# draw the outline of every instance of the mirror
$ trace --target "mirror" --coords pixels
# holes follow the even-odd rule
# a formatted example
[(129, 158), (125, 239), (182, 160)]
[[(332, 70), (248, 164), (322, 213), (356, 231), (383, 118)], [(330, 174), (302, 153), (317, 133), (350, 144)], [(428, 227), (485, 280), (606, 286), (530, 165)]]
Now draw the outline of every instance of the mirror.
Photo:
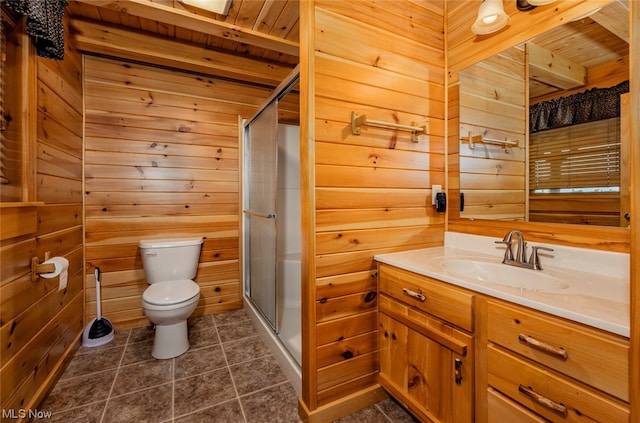
[(464, 69), (459, 72), (460, 132), (460, 155), (459, 159), (461, 202), (460, 218), (581, 224), (604, 226), (628, 226), (629, 188), (628, 164), (629, 160), (625, 113), (625, 95), (619, 96), (622, 101), (621, 116), (569, 124), (557, 128), (540, 130), (529, 122), (530, 110), (584, 98), (586, 93), (608, 93), (629, 79), (628, 57), (629, 53), (628, 9), (621, 1), (614, 1), (590, 14), (563, 25)]

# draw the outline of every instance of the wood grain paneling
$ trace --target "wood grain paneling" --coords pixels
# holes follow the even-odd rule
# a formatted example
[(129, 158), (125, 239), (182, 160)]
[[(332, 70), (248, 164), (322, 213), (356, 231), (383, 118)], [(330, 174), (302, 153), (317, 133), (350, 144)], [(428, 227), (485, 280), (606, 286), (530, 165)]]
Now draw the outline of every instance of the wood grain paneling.
[[(317, 381), (303, 400), (311, 413), (320, 406), (319, 414), (328, 405), (375, 384), (374, 376), (378, 367), (376, 310), (377, 294), (370, 281), (375, 278), (374, 255), (378, 253), (443, 244), (444, 215), (436, 213), (431, 204), (431, 184), (445, 185), (444, 126), (445, 108), (443, 39), (444, 11), (433, 2), (339, 2), (319, 0), (314, 2), (312, 36), (314, 88), (310, 93), (313, 106), (309, 117), (314, 133), (311, 160), (314, 198), (313, 211), (314, 256), (311, 262), (316, 288), (305, 301), (315, 304), (309, 337), (318, 347), (310, 353), (307, 381)], [(409, 133), (385, 128), (362, 126), (360, 135), (352, 135), (350, 117), (353, 110), (372, 119), (405, 124), (426, 125), (427, 130), (414, 144)]]
[[(460, 216), (466, 218), (473, 218), (511, 220), (523, 220), (527, 219), (525, 173), (526, 163), (525, 146), (528, 120), (526, 115), (527, 93), (525, 70), (525, 55), (523, 50), (514, 47), (504, 52), (462, 70), (459, 75), (459, 115), (460, 135), (459, 158), (460, 190), (465, 196), (465, 206)], [(497, 140), (518, 141), (519, 146), (507, 149), (499, 145), (477, 143), (471, 149), (468, 139), (470, 133)], [(466, 202), (468, 196), (472, 202)]]
[(103, 312), (119, 328), (139, 326), (148, 323), (141, 306), (141, 295), (147, 287), (138, 245), (140, 239), (205, 236), (196, 282), (201, 286), (201, 298), (194, 315), (208, 314), (241, 307), (238, 206), (239, 202), (239, 180), (238, 116), (249, 117), (269, 94), (269, 90), (249, 85), (116, 60), (85, 56), (85, 179), (87, 275), (85, 282), (88, 320), (95, 315), (95, 294), (93, 268), (100, 267), (103, 277)]
[[(631, 193), (630, 208), (631, 219), (630, 252), (631, 257), (630, 282), (631, 287), (630, 306), (631, 343), (630, 354), (630, 374), (632, 380), (640, 374), (640, 290), (640, 264), (637, 259), (640, 254), (640, 231), (638, 230), (640, 222), (640, 196), (637, 189), (640, 185), (640, 173), (637, 165), (640, 161), (640, 149), (637, 142), (632, 142), (630, 149), (630, 163), (633, 164), (630, 177), (630, 186), (634, 187)], [(640, 5), (636, 2), (630, 2), (630, 23), (631, 27), (630, 62), (630, 90), (632, 94), (629, 100), (629, 139), (634, 140), (640, 139), (640, 96), (638, 92), (640, 84), (640, 32), (636, 29), (640, 27)], [(640, 422), (640, 387), (631, 380), (630, 385), (630, 395), (631, 421), (635, 423)]]
[(133, 33), (131, 29), (83, 20), (74, 19), (72, 23), (75, 43), (84, 51), (145, 62), (172, 68), (178, 68), (203, 74), (210, 74), (225, 78), (248, 81), (255, 83), (276, 86), (289, 72), (293, 66), (271, 60), (257, 59), (247, 55), (234, 54), (221, 49), (211, 50), (192, 43), (177, 41), (171, 38), (145, 32), (139, 32)]
[[(63, 365), (76, 349), (83, 327), (84, 292), (83, 287), (82, 158), (82, 84), (80, 55), (67, 43), (65, 50), (65, 60), (59, 61), (34, 57), (30, 59), (37, 77), (37, 90), (33, 102), (28, 101), (27, 107), (37, 127), (32, 133), (37, 135), (34, 145), (34, 160), (26, 160), (29, 173), (34, 175), (38, 186), (28, 196), (38, 201), (33, 207), (25, 207), (18, 211), (18, 217), (24, 221), (21, 233), (15, 232), (4, 241), (1, 248), (2, 274), (0, 285), (0, 337), (1, 341), (0, 402), (3, 410), (35, 409), (63, 369)], [(61, 256), (69, 259), (69, 275), (66, 289), (58, 290), (59, 278), (32, 280), (29, 263), (33, 256), (43, 261), (47, 251), (53, 256)]]
[[(232, 2), (227, 15), (222, 15), (184, 4), (178, 1), (158, 2), (126, 2), (122, 3), (104, 2), (97, 3), (93, 0), (69, 1), (68, 10), (72, 16), (79, 16), (148, 32), (153, 36), (163, 36), (172, 37), (184, 43), (195, 43), (205, 45), (210, 49), (222, 49), (242, 55), (296, 65), (298, 56), (297, 43), (300, 30), (298, 20), (298, 0), (275, 1), (257, 0)], [(128, 13), (122, 13), (125, 8)]]

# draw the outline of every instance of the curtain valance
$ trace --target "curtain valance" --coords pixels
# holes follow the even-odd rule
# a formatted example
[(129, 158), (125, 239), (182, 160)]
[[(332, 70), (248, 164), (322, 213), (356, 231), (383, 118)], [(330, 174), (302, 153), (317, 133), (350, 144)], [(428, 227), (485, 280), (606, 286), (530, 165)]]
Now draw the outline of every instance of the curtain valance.
[(60, 60), (64, 60), (64, 28), (63, 24), (64, 8), (67, 4), (67, 0), (1, 0), (15, 12), (27, 16), (26, 31), (34, 40), (38, 56)]
[(580, 93), (543, 102), (530, 106), (530, 133), (600, 120), (620, 117), (620, 95), (629, 92), (629, 80), (610, 88), (596, 88)]

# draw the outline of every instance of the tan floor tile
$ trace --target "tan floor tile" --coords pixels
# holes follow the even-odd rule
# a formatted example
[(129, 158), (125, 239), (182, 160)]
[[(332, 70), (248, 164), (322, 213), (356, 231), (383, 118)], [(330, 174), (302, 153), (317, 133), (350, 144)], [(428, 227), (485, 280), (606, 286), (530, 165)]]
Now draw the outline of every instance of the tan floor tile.
[(107, 370), (117, 368), (120, 364), (125, 347), (121, 346), (104, 349), (99, 349), (85, 353), (80, 355), (76, 355), (62, 375), (60, 380), (80, 376)]
[(287, 382), (282, 384), (267, 388), (242, 397), (241, 402), (248, 423), (260, 423), (264, 422), (265, 416), (269, 416), (269, 421), (285, 423), (289, 422), (293, 423), (297, 423), (301, 421), (298, 415), (298, 410), (296, 394), (294, 388)]
[(235, 365), (229, 367), (239, 396), (242, 396), (283, 382), (287, 380), (286, 376), (272, 355), (265, 357)]
[(217, 326), (218, 333), (221, 341), (223, 343), (240, 339), (244, 338), (251, 337), (258, 335), (258, 333), (250, 320), (245, 320), (231, 323)]
[(175, 382), (174, 393), (174, 405), (175, 415), (179, 416), (208, 406), (212, 406), (233, 399), (236, 395), (228, 369), (226, 368), (199, 375), (179, 380)]
[(161, 422), (171, 419), (172, 415), (171, 409), (172, 397), (172, 382), (167, 384), (153, 387), (142, 391), (138, 391), (128, 394), (110, 399), (107, 404), (103, 423), (144, 422)]
[(240, 340), (227, 342), (223, 346), (224, 352), (228, 362), (230, 365), (239, 363), (270, 355), (270, 351), (259, 335), (241, 339)]
[(111, 395), (116, 396), (126, 394), (134, 391), (168, 383), (173, 382), (173, 360), (152, 360), (124, 366), (120, 368), (115, 381)]
[(180, 356), (175, 358), (175, 380), (204, 373), (228, 366), (221, 346), (215, 344), (214, 346), (197, 349), (192, 349), (188, 351)]
[(83, 406), (65, 411), (53, 413), (50, 419), (46, 419), (47, 422), (54, 423), (67, 423), (71, 422), (94, 423), (100, 423), (107, 402), (106, 400), (100, 402)]
[(175, 419), (175, 423), (200, 423), (223, 422), (233, 423), (234, 422), (243, 422), (244, 418), (242, 412), (238, 399), (233, 399), (233, 400), (186, 415)]
[(45, 401), (42, 407), (42, 411), (51, 411), (56, 412), (73, 408), (107, 399), (116, 374), (116, 369), (103, 372), (62, 380), (57, 383)]
[[(52, 412), (51, 421), (58, 422), (76, 421), (90, 423), (150, 422), (166, 423), (211, 422), (237, 423), (278, 422), (299, 422), (295, 391), (254, 327), (245, 310), (237, 310), (213, 316), (200, 316), (189, 319), (189, 338), (191, 347), (186, 353), (173, 359), (156, 360), (151, 355), (155, 332), (150, 326), (117, 332), (114, 341), (104, 346), (93, 348), (81, 347), (39, 410)], [(393, 400), (388, 399), (343, 419), (342, 423), (364, 422), (413, 423), (417, 421)]]

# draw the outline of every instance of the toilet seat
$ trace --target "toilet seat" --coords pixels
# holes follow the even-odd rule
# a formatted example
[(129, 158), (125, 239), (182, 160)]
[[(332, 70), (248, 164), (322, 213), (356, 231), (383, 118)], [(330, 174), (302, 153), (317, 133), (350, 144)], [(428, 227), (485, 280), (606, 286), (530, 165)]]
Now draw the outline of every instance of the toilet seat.
[(186, 302), (199, 295), (200, 289), (198, 284), (191, 280), (173, 280), (154, 283), (149, 286), (144, 292), (142, 298), (145, 303), (158, 306), (170, 306)]

